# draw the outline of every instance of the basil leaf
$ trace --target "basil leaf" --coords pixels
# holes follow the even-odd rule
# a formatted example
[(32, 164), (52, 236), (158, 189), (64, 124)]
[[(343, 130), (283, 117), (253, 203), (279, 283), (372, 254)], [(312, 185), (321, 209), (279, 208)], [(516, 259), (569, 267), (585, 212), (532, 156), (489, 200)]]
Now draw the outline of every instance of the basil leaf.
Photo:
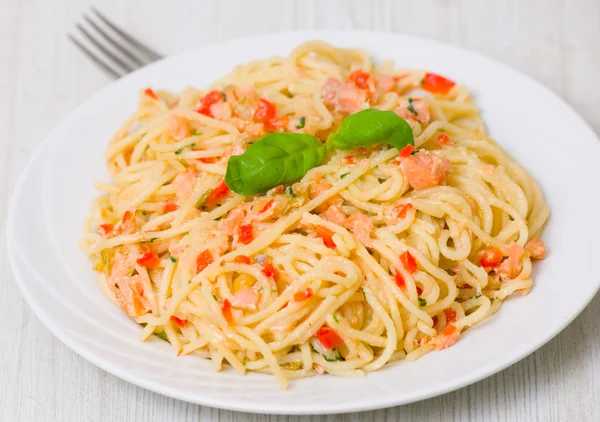
[(411, 127), (405, 120), (392, 111), (384, 111), (370, 108), (351, 115), (345, 118), (341, 124), (337, 132), (330, 134), (327, 140), (327, 144), (328, 148), (349, 149), (369, 146), (383, 143), (392, 145), (399, 150), (408, 145), (414, 145), (414, 139)]
[(271, 133), (258, 140), (250, 146), (243, 155), (229, 157), (225, 178), (226, 185), (233, 191), (241, 195), (251, 195), (263, 193), (276, 186), (295, 182), (299, 180), (311, 169), (321, 164), (324, 158), (325, 147), (316, 137), (307, 134), (289, 133)]

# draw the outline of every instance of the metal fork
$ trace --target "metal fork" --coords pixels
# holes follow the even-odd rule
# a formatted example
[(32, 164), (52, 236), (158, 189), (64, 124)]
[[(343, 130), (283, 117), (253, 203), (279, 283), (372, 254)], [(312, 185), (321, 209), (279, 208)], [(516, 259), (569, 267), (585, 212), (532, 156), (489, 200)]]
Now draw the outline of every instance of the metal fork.
[(79, 23), (75, 24), (84, 38), (93, 48), (88, 47), (76, 38), (71, 33), (67, 34), (68, 38), (90, 59), (113, 79), (117, 79), (163, 57), (163, 56), (148, 47), (118, 27), (96, 9), (91, 7), (92, 16), (95, 20), (84, 14), (83, 19), (90, 29)]

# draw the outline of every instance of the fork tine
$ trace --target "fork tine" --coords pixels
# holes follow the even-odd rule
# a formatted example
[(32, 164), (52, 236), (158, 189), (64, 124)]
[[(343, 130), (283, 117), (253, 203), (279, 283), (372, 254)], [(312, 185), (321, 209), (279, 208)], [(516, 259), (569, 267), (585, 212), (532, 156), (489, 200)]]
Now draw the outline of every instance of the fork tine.
[(101, 28), (92, 20), (86, 15), (83, 16), (85, 22), (86, 21), (109, 43), (126, 57), (135, 63), (139, 68), (149, 63), (143, 61), (139, 58), (123, 47), (119, 44), (112, 38)]
[(94, 7), (91, 5), (91, 9), (94, 14), (108, 26), (131, 44), (136, 47), (142, 51), (150, 58), (154, 61), (162, 58), (163, 56), (152, 50), (131, 36), (126, 33), (115, 25), (110, 21)]
[(90, 42), (100, 50), (113, 61), (119, 65), (122, 68), (128, 72), (131, 72), (136, 69), (130, 65), (122, 60), (95, 39), (81, 24), (77, 23), (76, 26)]
[(101, 60), (69, 33), (67, 36), (78, 48), (111, 77), (114, 79), (118, 79), (123, 76), (123, 75), (116, 71)]

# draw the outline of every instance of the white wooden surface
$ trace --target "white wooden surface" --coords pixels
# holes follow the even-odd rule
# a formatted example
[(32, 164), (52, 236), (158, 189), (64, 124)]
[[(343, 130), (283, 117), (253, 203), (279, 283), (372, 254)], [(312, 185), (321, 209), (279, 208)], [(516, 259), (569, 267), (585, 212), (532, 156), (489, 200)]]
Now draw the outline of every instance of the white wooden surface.
[[(600, 421), (600, 296), (561, 334), (531, 356), (493, 377), (444, 396), (397, 408), (365, 413), (323, 417), (286, 417), (251, 415), (205, 408), (166, 398), (133, 386), (93, 366), (56, 340), (28, 308), (17, 290), (6, 257), (5, 226), (6, 206), (19, 172), (46, 133), (70, 111), (110, 81), (68, 43), (65, 34), (88, 8), (88, 1), (68, 0), (0, 0), (0, 222), (0, 320), (4, 329), (0, 342), (0, 421), (32, 421), (338, 421)], [(565, 98), (600, 133), (600, 82), (600, 2), (596, 0), (547, 1), (543, 0), (415, 0), (401, 1), (253, 0), (191, 1), (108, 0), (95, 3), (102, 11), (165, 54), (173, 54), (205, 43), (259, 33), (311, 28), (372, 29), (410, 33), (459, 45), (495, 58), (532, 76)], [(577, 280), (565, 280), (565, 285), (576, 289)], [(568, 150), (568, 138), (563, 145)]]

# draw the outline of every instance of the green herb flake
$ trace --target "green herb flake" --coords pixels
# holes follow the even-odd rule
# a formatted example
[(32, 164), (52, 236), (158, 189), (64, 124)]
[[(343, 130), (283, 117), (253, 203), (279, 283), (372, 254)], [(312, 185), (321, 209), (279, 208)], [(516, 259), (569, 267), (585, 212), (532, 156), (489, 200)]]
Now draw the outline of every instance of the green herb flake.
[(188, 284), (191, 284), (192, 282), (191, 278), (189, 281), (188, 279)]
[(360, 291), (362, 292), (365, 299), (366, 301), (366, 292), (363, 287), (360, 287)]
[(133, 276), (136, 270), (135, 269), (131, 269), (128, 273), (129, 278), (130, 277)]
[(414, 107), (413, 103), (413, 99), (412, 98), (408, 98), (408, 103), (409, 103), (407, 108), (413, 115), (417, 116), (418, 114)]
[(212, 295), (215, 301), (219, 301), (218, 300), (217, 296), (213, 294), (214, 295)]
[(147, 216), (148, 214), (149, 213), (145, 210), (143, 210), (142, 213), (143, 216)]
[(419, 304), (420, 305), (418, 306), (423, 307), (427, 305), (427, 301), (424, 299), (420, 297), (418, 298)]
[(192, 132), (191, 136), (202, 136), (203, 132), (199, 132), (197, 131), (193, 133)]
[(227, 97), (225, 93), (222, 91), (221, 90), (222, 100), (224, 102), (228, 101), (227, 100)]
[(168, 338), (165, 332), (162, 332), (154, 334), (159, 338), (165, 341), (168, 341)]
[(339, 321), (336, 316), (334, 312), (332, 315), (333, 320), (337, 323), (339, 324)]
[(157, 239), (158, 241), (158, 237), (154, 237), (150, 239), (149, 242), (152, 243), (156, 241)]
[(172, 262), (174, 263), (177, 262), (177, 258), (176, 258), (172, 256), (169, 257), (171, 261)]
[(477, 294), (472, 297), (476, 299), (477, 299), (481, 297), (482, 295), (482, 293), (477, 293)]
[(340, 179), (343, 179), (350, 174), (349, 172), (347, 173), (345, 173), (340, 176)]
[(330, 351), (330, 352), (332, 355), (330, 356), (322, 355), (327, 362), (331, 362), (342, 361), (343, 359), (337, 348), (335, 348)]
[(295, 194), (292, 186), (291, 185), (285, 188), (285, 194), (289, 195), (290, 196), (295, 198), (296, 196), (296, 194)]
[(181, 148), (175, 151), (176, 156), (177, 155), (180, 155), (186, 148), (190, 148), (188, 149), (193, 150), (195, 147), (195, 143), (193, 143), (189, 145)]
[(305, 116), (301, 116), (299, 120), (299, 123), (295, 126), (297, 129), (301, 129), (305, 127), (306, 120)]

